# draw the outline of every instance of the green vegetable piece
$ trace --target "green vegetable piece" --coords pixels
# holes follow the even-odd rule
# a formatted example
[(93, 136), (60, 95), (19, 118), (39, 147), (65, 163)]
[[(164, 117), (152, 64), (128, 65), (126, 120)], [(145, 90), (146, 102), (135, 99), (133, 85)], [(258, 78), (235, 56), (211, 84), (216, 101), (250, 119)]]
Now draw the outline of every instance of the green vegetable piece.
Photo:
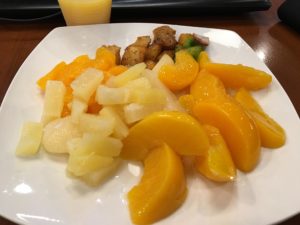
[(184, 47), (186, 49), (196, 45), (198, 43), (192, 38), (187, 38), (184, 43), (183, 45), (183, 49)]
[(198, 60), (199, 55), (202, 50), (203, 52), (203, 50), (202, 46), (196, 45), (198, 46), (194, 46), (187, 49), (188, 53), (192, 55), (195, 60)]
[(177, 52), (185, 48), (182, 47), (184, 46), (178, 45), (176, 45), (175, 50), (175, 52)]

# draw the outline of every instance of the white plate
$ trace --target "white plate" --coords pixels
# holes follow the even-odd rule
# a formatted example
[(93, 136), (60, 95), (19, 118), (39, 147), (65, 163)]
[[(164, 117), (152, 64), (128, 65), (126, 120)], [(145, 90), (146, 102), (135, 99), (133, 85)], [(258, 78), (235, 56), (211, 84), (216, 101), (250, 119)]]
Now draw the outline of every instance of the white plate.
[[(96, 48), (104, 44), (115, 44), (124, 47), (133, 42), (137, 36), (151, 34), (153, 29), (160, 24), (110, 24), (100, 25), (56, 28), (36, 47), (19, 70), (9, 89), (1, 106), (0, 119), (0, 147), (0, 215), (22, 224), (43, 225), (49, 224), (84, 225), (100, 224), (107, 225), (120, 225), (131, 224), (126, 203), (126, 194), (132, 185), (138, 182), (141, 171), (136, 167), (125, 164), (115, 177), (99, 188), (93, 189), (79, 182), (66, 177), (65, 170), (66, 158), (50, 156), (42, 152), (36, 157), (32, 159), (21, 159), (15, 157), (14, 152), (19, 136), (22, 123), (29, 120), (39, 121), (41, 114), (43, 99), (35, 83), (37, 79), (62, 60), (69, 62), (77, 56), (83, 54), (94, 56)], [(199, 177), (188, 177), (189, 194), (183, 206), (169, 217), (156, 224), (217, 225), (224, 224), (262, 225), (274, 223), (290, 216), (300, 211), (300, 154), (299, 150), (300, 142), (300, 125), (298, 116), (291, 102), (275, 77), (271, 86), (254, 94), (267, 112), (285, 128), (287, 136), (287, 143), (281, 149), (273, 150), (263, 149), (261, 161), (256, 169), (247, 175), (239, 173), (237, 181), (231, 184), (216, 184)], [(261, 62), (251, 48), (235, 33), (231, 31), (205, 28), (178, 26), (172, 26), (178, 33), (187, 32), (192, 32), (205, 35), (210, 37), (211, 43), (207, 50), (213, 61), (228, 63), (242, 63), (271, 73), (269, 69)]]

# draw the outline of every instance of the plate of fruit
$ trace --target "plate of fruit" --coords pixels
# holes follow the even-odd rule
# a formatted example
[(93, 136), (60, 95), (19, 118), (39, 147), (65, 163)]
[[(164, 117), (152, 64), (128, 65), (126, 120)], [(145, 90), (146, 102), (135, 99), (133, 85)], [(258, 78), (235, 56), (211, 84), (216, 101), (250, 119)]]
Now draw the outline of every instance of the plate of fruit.
[(0, 214), (16, 223), (27, 224), (103, 224), (107, 225), (120, 224), (200, 224), (264, 225), (278, 222), (300, 212), (300, 181), (298, 173), (300, 166), (299, 139), (300, 127), (299, 118), (291, 102), (276, 77), (237, 33), (228, 30), (159, 24), (124, 23), (56, 28), (45, 37), (23, 63), (12, 82), (1, 105), (0, 116), (1, 131), (0, 172)]

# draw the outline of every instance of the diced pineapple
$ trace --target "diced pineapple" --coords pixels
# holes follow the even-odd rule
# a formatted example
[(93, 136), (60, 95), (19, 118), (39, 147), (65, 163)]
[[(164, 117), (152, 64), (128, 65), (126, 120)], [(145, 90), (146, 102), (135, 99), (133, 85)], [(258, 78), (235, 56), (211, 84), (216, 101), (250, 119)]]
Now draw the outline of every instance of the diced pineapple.
[(78, 138), (73, 138), (67, 141), (67, 149), (69, 154), (72, 154), (73, 152), (74, 151), (78, 149), (76, 148), (78, 148), (81, 141), (82, 141), (82, 137), (76, 137)]
[(154, 104), (165, 106), (166, 102), (166, 97), (162, 91), (158, 89), (148, 89), (144, 90), (132, 90), (131, 92), (130, 101), (134, 103), (137, 103), (147, 105), (156, 105)]
[(18, 156), (22, 156), (22, 157), (34, 155), (38, 152), (42, 137), (43, 132), (43, 128), (41, 123), (31, 122), (25, 122), (23, 125), (20, 139), (16, 148), (16, 155)]
[(146, 64), (144, 63), (139, 63), (129, 68), (129, 69), (117, 76), (113, 76), (106, 82), (107, 86), (112, 87), (121, 87), (128, 83), (130, 81), (136, 79), (141, 76), (141, 74), (146, 67)]
[(45, 150), (51, 153), (68, 153), (68, 141), (74, 138), (80, 137), (82, 134), (78, 127), (74, 124), (73, 124), (70, 116), (68, 116), (63, 118), (57, 119), (48, 123), (44, 129), (44, 134), (42, 140), (42, 144)]
[(166, 97), (166, 105), (164, 109), (166, 110), (175, 111), (185, 112), (185, 110), (180, 104), (178, 101), (177, 97), (162, 83), (158, 77), (153, 71), (146, 69), (143, 74), (146, 78), (148, 78), (152, 86), (158, 89), (162, 92), (163, 92)]
[(73, 96), (74, 96), (80, 99), (85, 102), (88, 102), (90, 98), (100, 84), (104, 77), (102, 71), (93, 68), (89, 68), (86, 70), (71, 83), (71, 86), (73, 90)]
[(158, 62), (154, 67), (152, 70), (155, 74), (159, 74), (158, 73), (160, 69), (163, 65), (173, 65), (174, 63), (173, 59), (167, 54), (164, 54)]
[(45, 125), (51, 121), (60, 118), (63, 109), (64, 101), (64, 96), (66, 92), (66, 89), (62, 81), (57, 81), (49, 80), (46, 85), (45, 95), (44, 102), (42, 117), (41, 121), (43, 125)]
[(136, 103), (132, 103), (124, 106), (124, 110), (125, 120), (127, 124), (130, 124), (138, 121), (142, 119), (148, 115), (154, 112), (163, 110), (163, 106), (161, 105), (144, 105)]
[(115, 119), (111, 117), (105, 116), (101, 116), (84, 113), (79, 116), (79, 121), (78, 125), (79, 129), (83, 132), (92, 133), (99, 133), (103, 136), (108, 136), (112, 134), (114, 129), (115, 123)]
[(101, 105), (112, 105), (125, 104), (129, 102), (130, 93), (128, 88), (123, 87), (117, 88), (113, 88), (107, 87), (103, 85), (100, 85), (97, 90), (96, 95), (96, 101)]
[(117, 137), (115, 138), (121, 139), (125, 138), (128, 134), (129, 130), (128, 127), (123, 120), (115, 108), (110, 106), (105, 106), (104, 109), (103, 107), (99, 113), (101, 115), (102, 115), (114, 118), (115, 120), (115, 125), (112, 136)]
[(120, 153), (123, 145), (121, 141), (118, 139), (110, 137), (103, 137), (101, 134), (97, 133), (85, 133), (82, 138), (77, 147), (76, 150), (72, 151), (71, 155), (87, 155), (93, 153), (94, 153), (101, 156), (114, 157), (119, 156)]
[(136, 89), (143, 90), (149, 89), (151, 88), (151, 84), (149, 80), (147, 80), (149, 79), (145, 77), (142, 77), (138, 78), (134, 80), (130, 81), (126, 84), (123, 86), (131, 90), (138, 90)]
[(83, 113), (87, 111), (88, 105), (86, 102), (84, 102), (77, 98), (74, 98), (72, 101), (71, 110), (71, 114), (72, 122), (77, 124), (79, 121), (79, 116)]
[(67, 170), (76, 176), (82, 176), (91, 172), (96, 171), (102, 168), (107, 167), (113, 163), (114, 159), (111, 157), (107, 157), (98, 155), (95, 153), (91, 153), (87, 155), (83, 155), (71, 154), (68, 161)]
[(87, 174), (81, 177), (82, 180), (86, 183), (91, 186), (97, 186), (104, 182), (107, 179), (113, 175), (116, 171), (120, 164), (121, 160), (119, 159), (115, 159), (112, 164), (108, 166)]

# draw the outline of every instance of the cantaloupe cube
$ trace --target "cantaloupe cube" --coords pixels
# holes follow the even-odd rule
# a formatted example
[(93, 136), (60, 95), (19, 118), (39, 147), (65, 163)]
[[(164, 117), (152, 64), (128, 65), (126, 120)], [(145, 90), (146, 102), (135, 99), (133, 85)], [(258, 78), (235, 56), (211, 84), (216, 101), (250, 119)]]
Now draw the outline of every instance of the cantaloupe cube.
[(113, 76), (106, 82), (107, 86), (112, 87), (121, 87), (128, 83), (130, 81), (136, 79), (141, 76), (141, 75), (143, 71), (146, 67), (146, 64), (144, 63), (139, 63), (129, 68), (129, 69), (117, 76)]
[(113, 88), (107, 87), (103, 85), (101, 85), (97, 88), (96, 97), (96, 101), (101, 105), (112, 105), (125, 104), (129, 102), (129, 100), (130, 94), (129, 89), (123, 87), (119, 88)]
[(43, 125), (45, 125), (51, 121), (55, 119), (57, 119), (61, 117), (62, 109), (63, 111), (64, 100), (64, 96), (66, 92), (66, 89), (63, 83), (64, 82), (59, 81), (49, 80), (46, 85), (43, 110), (42, 117), (41, 121)]
[(102, 115), (114, 118), (115, 120), (115, 125), (112, 136), (118, 138), (118, 139), (122, 139), (126, 137), (127, 136), (129, 131), (128, 127), (125, 123), (122, 118), (119, 114), (117, 110), (113, 107), (109, 106), (106, 106), (100, 110), (99, 115)]
[(115, 123), (115, 119), (111, 117), (95, 115), (84, 113), (79, 116), (79, 121), (78, 125), (79, 129), (83, 132), (94, 133), (99, 133), (103, 136), (108, 136), (112, 134), (114, 129)]
[(74, 96), (80, 99), (85, 102), (88, 102), (90, 98), (100, 84), (104, 77), (103, 72), (99, 70), (93, 68), (89, 68), (86, 70), (71, 83), (71, 86), (73, 90), (73, 96)]
[(41, 123), (31, 122), (25, 122), (23, 125), (20, 139), (16, 148), (16, 155), (18, 156), (22, 156), (22, 157), (35, 155), (38, 152), (42, 137), (43, 131), (43, 127)]

